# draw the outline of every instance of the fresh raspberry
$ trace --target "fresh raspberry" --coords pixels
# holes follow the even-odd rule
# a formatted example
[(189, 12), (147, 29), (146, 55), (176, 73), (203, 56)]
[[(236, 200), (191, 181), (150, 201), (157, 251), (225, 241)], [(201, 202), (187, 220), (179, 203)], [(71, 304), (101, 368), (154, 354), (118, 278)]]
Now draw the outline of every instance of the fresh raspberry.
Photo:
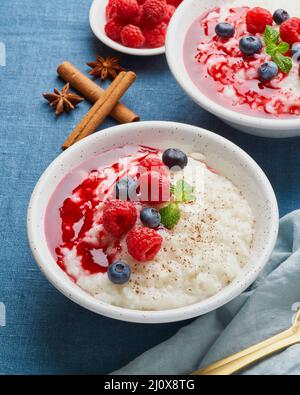
[(124, 26), (121, 32), (121, 40), (122, 44), (128, 47), (134, 48), (138, 48), (142, 47), (145, 43), (145, 38), (141, 30), (138, 26), (130, 25)]
[(116, 0), (109, 0), (109, 1), (106, 7), (106, 18), (109, 20), (115, 18), (117, 14), (116, 4)]
[(141, 161), (139, 165), (139, 171), (141, 174), (146, 171), (156, 171), (166, 175), (168, 174), (167, 168), (162, 161), (162, 160), (157, 157), (154, 157), (148, 156)]
[(120, 41), (121, 39), (121, 31), (123, 27), (123, 25), (116, 19), (112, 19), (107, 22), (104, 29), (105, 29), (105, 33), (106, 33), (108, 37), (115, 41)]
[(183, 0), (167, 0), (167, 3), (175, 7), (178, 7), (181, 3)]
[(166, 23), (162, 22), (161, 23), (154, 27), (146, 27), (143, 32), (148, 46), (154, 48), (163, 46), (165, 43), (165, 38), (167, 26)]
[(160, 250), (163, 240), (162, 236), (153, 229), (146, 227), (136, 227), (129, 232), (126, 239), (128, 251), (131, 256), (140, 262), (144, 262), (152, 260)]
[(137, 0), (137, 1), (139, 5), (143, 5), (144, 4), (146, 0)]
[(166, 13), (164, 18), (163, 21), (164, 22), (167, 24), (169, 23), (171, 18), (176, 10), (176, 7), (173, 6), (169, 4), (166, 7)]
[(273, 17), (271, 13), (267, 10), (263, 8), (257, 7), (255, 7), (247, 12), (246, 17), (247, 31), (253, 34), (259, 33), (263, 33), (264, 32), (267, 25), (273, 26)]
[(138, 15), (134, 18), (132, 19), (131, 24), (139, 27), (142, 27), (143, 23), (142, 18), (142, 6), (139, 6), (139, 11)]
[(166, 202), (170, 200), (170, 181), (168, 177), (160, 172), (152, 171), (148, 172), (145, 172), (140, 175), (139, 179), (139, 183), (140, 197), (142, 202), (152, 203), (153, 204), (157, 204), (162, 202)]
[(291, 44), (293, 44), (297, 42), (300, 42), (300, 18), (294, 17), (289, 19), (282, 23), (280, 27), (280, 31), (281, 39)]
[(134, 18), (138, 16), (139, 12), (139, 5), (136, 0), (116, 0), (116, 8), (117, 16), (123, 21), (127, 22), (131, 22)]
[(156, 25), (162, 21), (165, 17), (166, 13), (166, 4), (164, 1), (160, 0), (146, 0), (142, 7), (143, 8), (142, 12), (142, 16), (143, 22), (146, 25)]
[(135, 207), (132, 203), (128, 201), (123, 201), (118, 200), (105, 203), (103, 211), (103, 225), (105, 229), (115, 237), (119, 237), (127, 232), (135, 225), (137, 218), (137, 212)]

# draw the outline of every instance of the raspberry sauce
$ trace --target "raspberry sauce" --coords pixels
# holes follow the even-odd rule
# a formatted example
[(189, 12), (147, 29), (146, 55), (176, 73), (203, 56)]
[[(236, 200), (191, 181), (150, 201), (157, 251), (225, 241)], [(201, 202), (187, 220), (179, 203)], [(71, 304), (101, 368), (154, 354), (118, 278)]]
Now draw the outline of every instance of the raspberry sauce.
[[(75, 280), (77, 271), (82, 271), (88, 274), (105, 273), (109, 264), (116, 260), (121, 250), (120, 241), (108, 233), (103, 226), (102, 206), (111, 195), (117, 180), (126, 175), (134, 177), (138, 174), (139, 164), (150, 155), (157, 156), (158, 150), (142, 146), (126, 146), (122, 148), (117, 148), (94, 157), (83, 163), (66, 175), (54, 192), (47, 207), (45, 219), (45, 229), (48, 246), (58, 265), (64, 270)], [(66, 258), (74, 262), (73, 269), (67, 271)]]

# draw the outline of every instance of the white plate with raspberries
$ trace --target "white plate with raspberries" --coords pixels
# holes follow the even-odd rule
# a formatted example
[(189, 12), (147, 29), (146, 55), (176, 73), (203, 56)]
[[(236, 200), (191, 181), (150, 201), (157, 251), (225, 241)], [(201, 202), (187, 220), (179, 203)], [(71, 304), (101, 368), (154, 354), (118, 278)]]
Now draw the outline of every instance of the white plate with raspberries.
[(168, 24), (177, 7), (183, 0), (94, 0), (90, 9), (89, 19), (91, 28), (96, 37), (103, 43), (113, 49), (126, 54), (141, 56), (151, 56), (161, 54), (165, 52), (165, 37)]

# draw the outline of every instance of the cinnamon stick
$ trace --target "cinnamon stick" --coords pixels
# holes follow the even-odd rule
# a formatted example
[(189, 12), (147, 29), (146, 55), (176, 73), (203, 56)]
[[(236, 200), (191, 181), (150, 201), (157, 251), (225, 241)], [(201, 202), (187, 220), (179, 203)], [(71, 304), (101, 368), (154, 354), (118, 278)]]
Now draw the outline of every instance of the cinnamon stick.
[[(64, 61), (63, 63), (58, 66), (57, 71), (58, 75), (66, 82), (67, 82), (75, 89), (80, 93), (88, 100), (93, 103), (94, 103), (103, 95), (105, 91), (98, 85), (85, 75), (72, 64), (68, 61)], [(110, 115), (114, 118), (120, 123), (127, 123), (134, 122), (139, 120), (139, 116), (131, 110), (121, 103), (117, 103), (115, 107), (112, 110)]]
[(75, 128), (67, 139), (62, 146), (63, 150), (87, 136), (94, 132), (97, 128), (110, 113), (120, 99), (135, 80), (136, 78), (136, 74), (132, 72), (121, 72), (115, 79), (104, 93), (88, 112), (81, 121)]

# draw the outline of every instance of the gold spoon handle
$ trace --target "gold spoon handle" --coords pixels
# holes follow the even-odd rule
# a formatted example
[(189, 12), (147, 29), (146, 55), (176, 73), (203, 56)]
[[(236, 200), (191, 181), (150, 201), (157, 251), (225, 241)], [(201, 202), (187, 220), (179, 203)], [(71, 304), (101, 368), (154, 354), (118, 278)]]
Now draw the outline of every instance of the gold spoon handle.
[[(229, 375), (239, 371), (259, 360), (274, 353), (300, 342), (300, 335), (295, 333), (290, 336), (261, 348), (260, 348), (253, 352), (245, 353), (245, 355), (238, 358), (237, 359), (235, 355), (228, 358), (225, 364), (220, 363), (218, 367), (213, 368), (209, 367), (208, 369), (205, 368), (193, 374), (204, 375)], [(230, 358), (232, 358), (231, 362)]]
[(238, 371), (265, 357), (296, 343), (300, 343), (300, 308), (297, 313), (292, 327), (268, 339), (228, 357), (222, 360), (216, 362), (205, 368), (195, 371), (192, 375), (222, 375), (220, 374), (228, 375)]
[(294, 334), (293, 328), (289, 328), (289, 329), (282, 332), (270, 338), (250, 347), (230, 356), (223, 359), (214, 363), (203, 369), (198, 370), (192, 374), (195, 375), (206, 374), (210, 371), (212, 371), (227, 364), (232, 362), (234, 360), (239, 359), (254, 352), (266, 347), (281, 340), (289, 337)]

